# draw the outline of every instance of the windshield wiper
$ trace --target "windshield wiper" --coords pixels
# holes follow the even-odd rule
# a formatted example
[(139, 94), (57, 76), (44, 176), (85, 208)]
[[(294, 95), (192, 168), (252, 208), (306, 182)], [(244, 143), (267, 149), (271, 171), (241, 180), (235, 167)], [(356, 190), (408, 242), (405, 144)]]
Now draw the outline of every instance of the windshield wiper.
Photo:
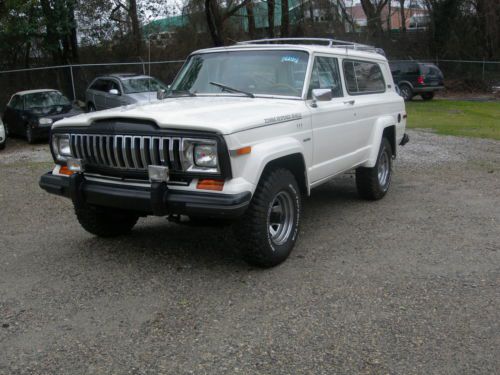
[(226, 91), (236, 93), (240, 93), (252, 98), (255, 98), (254, 94), (250, 92), (248, 92), (227, 86), (223, 84), (211, 81), (211, 82), (208, 83), (210, 84), (220, 88), (224, 91)]

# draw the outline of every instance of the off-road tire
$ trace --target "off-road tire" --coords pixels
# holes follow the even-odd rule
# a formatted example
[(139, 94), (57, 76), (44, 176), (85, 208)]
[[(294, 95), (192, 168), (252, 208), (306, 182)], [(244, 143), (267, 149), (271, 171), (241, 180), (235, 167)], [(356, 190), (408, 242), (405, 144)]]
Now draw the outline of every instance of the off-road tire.
[(434, 92), (425, 92), (421, 94), (421, 96), (424, 101), (428, 101), (433, 99), (435, 94)]
[[(301, 201), (300, 190), (294, 175), (287, 169), (279, 168), (265, 172), (258, 185), (248, 209), (241, 219), (235, 225), (235, 234), (240, 243), (240, 253), (244, 260), (252, 265), (265, 268), (276, 266), (286, 260), (295, 245), (298, 236), (301, 213)], [(274, 222), (282, 220), (288, 224), (282, 226), (287, 229), (282, 231), (276, 230), (278, 238), (274, 238), (270, 228)], [(282, 214), (276, 212), (277, 200), (283, 200)], [(281, 239), (279, 233), (289, 233)], [(272, 229), (278, 228), (278, 223)]]
[(28, 125), (26, 125), (25, 131), (25, 135), (26, 139), (29, 144), (33, 144), (36, 143), (36, 139), (33, 133), (33, 132), (32, 128)]
[(414, 95), (413, 92), (413, 91), (410, 85), (403, 83), (399, 85), (400, 92), (405, 101), (410, 101), (412, 100)]
[(75, 207), (75, 211), (78, 221), (85, 230), (90, 233), (100, 237), (113, 237), (128, 234), (132, 229), (138, 220), (138, 216), (136, 215), (116, 210), (87, 206), (83, 207)]
[[(377, 200), (383, 198), (387, 192), (390, 186), (392, 174), (392, 157), (393, 153), (391, 145), (387, 138), (383, 137), (377, 158), (377, 162), (375, 166), (371, 168), (360, 167), (356, 169), (356, 185), (358, 193), (361, 198), (369, 200)], [(385, 176), (382, 182), (380, 174), (382, 166), (381, 167), (382, 162), (385, 165), (387, 174)]]

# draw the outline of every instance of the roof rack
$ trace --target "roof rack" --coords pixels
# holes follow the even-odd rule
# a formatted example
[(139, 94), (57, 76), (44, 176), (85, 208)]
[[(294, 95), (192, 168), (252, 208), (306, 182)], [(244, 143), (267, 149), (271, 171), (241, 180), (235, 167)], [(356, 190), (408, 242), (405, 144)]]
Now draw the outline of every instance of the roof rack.
[(331, 48), (341, 48), (357, 50), (376, 53), (380, 54), (385, 56), (383, 49), (368, 45), (354, 42), (340, 40), (336, 39), (324, 38), (269, 38), (265, 39), (262, 39), (237, 42), (238, 45), (267, 44), (274, 44), (272, 43), (281, 44), (307, 44), (305, 43), (320, 45), (324, 45)]

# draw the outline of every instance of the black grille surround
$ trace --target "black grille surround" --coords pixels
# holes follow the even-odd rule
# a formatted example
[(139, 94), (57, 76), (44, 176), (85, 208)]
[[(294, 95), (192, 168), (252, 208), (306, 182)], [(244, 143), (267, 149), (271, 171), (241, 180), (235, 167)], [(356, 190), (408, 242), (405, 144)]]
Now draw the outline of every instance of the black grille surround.
[[(232, 177), (228, 148), (222, 134), (210, 132), (159, 128), (154, 122), (142, 120), (116, 118), (96, 121), (89, 126), (61, 127), (52, 130), (51, 135), (56, 134), (69, 134), (73, 156), (84, 160), (86, 172), (115, 177), (148, 180), (147, 165), (161, 165), (169, 167), (171, 178), (175, 181), (188, 181), (192, 178), (206, 178), (227, 179)], [(182, 138), (197, 138), (213, 140), (217, 143), (219, 165), (220, 173), (187, 172), (182, 169), (180, 153)], [(55, 161), (53, 150), (51, 149)]]

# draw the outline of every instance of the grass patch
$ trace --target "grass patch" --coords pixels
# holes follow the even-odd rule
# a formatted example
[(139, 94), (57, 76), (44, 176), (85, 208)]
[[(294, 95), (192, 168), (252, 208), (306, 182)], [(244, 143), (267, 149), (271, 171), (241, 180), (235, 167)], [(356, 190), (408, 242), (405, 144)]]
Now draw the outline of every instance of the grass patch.
[(475, 102), (443, 100), (434, 100), (429, 102), (417, 101), (406, 103), (406, 107), (408, 115), (408, 121), (407, 126), (410, 128), (422, 128), (433, 129), (436, 133), (446, 135), (463, 136), (485, 138), (500, 140), (500, 102)]

